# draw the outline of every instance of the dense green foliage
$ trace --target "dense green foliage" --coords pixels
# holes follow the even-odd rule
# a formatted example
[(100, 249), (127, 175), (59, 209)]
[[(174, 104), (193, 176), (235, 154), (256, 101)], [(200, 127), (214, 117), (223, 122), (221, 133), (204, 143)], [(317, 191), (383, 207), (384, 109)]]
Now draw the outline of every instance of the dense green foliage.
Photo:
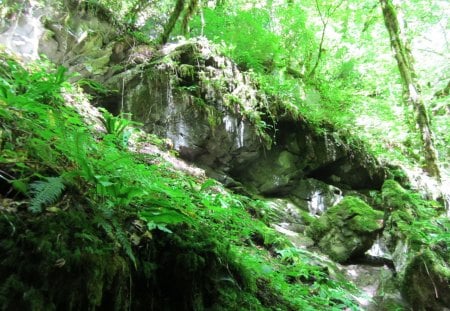
[[(8, 309), (19, 300), (21, 309), (61, 309), (77, 310), (97, 307), (136, 308), (151, 304), (158, 310), (186, 310), (208, 308), (220, 310), (315, 310), (323, 308), (337, 310), (344, 306), (357, 309), (352, 297), (355, 289), (347, 283), (330, 279), (325, 262), (317, 266), (308, 252), (296, 248), (263, 223), (267, 213), (264, 203), (228, 193), (211, 180), (202, 182), (172, 170), (166, 165), (148, 165), (154, 156), (130, 153), (117, 141), (126, 123), (107, 115), (102, 118), (108, 132), (96, 134), (72, 107), (83, 103), (66, 79), (63, 68), (56, 69), (47, 62), (35, 63), (26, 68), (12, 58), (4, 54), (1, 61), (0, 98), (1, 140), (0, 175), (2, 179), (0, 231), (2, 235), (1, 252), (9, 255), (2, 259), (0, 294), (0, 303)], [(18, 262), (28, 261), (28, 256), (34, 259), (29, 264), (17, 266)]]
[[(133, 129), (137, 124), (126, 114), (113, 115), (104, 109), (101, 113), (91, 107), (78, 86), (84, 84), (107, 93), (101, 84), (82, 79), (76, 85), (70, 82), (66, 70), (43, 59), (25, 66), (17, 58), (2, 52), (0, 58), (0, 253), (7, 254), (0, 261), (0, 305), (2, 309), (60, 310), (114, 309), (192, 310), (357, 310), (358, 290), (344, 280), (334, 264), (297, 247), (270, 227), (271, 211), (264, 202), (230, 192), (213, 180), (184, 175), (156, 154), (139, 153), (140, 143), (152, 142), (164, 146), (163, 140)], [(177, 41), (179, 36), (204, 36), (251, 78), (264, 96), (264, 111), (253, 111), (229, 98), (229, 107), (235, 104), (266, 142), (271, 143), (269, 135), (277, 132), (275, 116), (312, 124), (317, 132), (345, 133), (346, 142), (363, 140), (373, 153), (381, 158), (416, 165), (424, 162), (410, 109), (401, 105), (401, 87), (377, 5), (364, 1), (287, 1), (283, 3), (271, 1), (142, 1), (90, 0), (57, 2), (74, 10), (92, 10), (119, 27), (119, 36), (131, 36), (134, 46), (142, 43), (158, 45), (164, 31), (169, 41)], [(405, 269), (398, 279), (406, 298), (416, 306), (449, 304), (445, 289), (449, 287), (450, 221), (441, 205), (403, 188), (393, 180), (386, 180), (380, 194), (373, 188), (370, 194), (374, 209), (358, 198), (349, 196), (317, 219), (305, 214), (307, 230), (320, 248), (332, 248), (335, 241), (345, 243), (351, 232), (372, 237), (365, 241), (353, 239), (355, 254), (360, 257), (372, 244), (376, 234), (384, 231), (391, 254), (403, 243), (406, 249)], [(431, 50), (425, 43), (411, 41), (413, 49), (419, 53), (418, 79), (432, 117), (441, 164), (448, 165), (449, 126), (448, 65), (444, 62), (448, 46), (443, 45)], [(430, 5), (405, 1), (398, 9), (406, 12), (408, 24), (416, 26), (410, 36), (422, 38), (442, 24), (443, 16), (437, 12), (448, 7), (442, 0)], [(192, 83), (179, 88), (195, 96), (198, 84), (212, 82), (195, 78), (194, 65), (182, 64), (173, 79)], [(0, 18), (21, 14), (24, 3), (0, 0)], [(199, 97), (194, 104), (203, 109), (212, 127), (219, 125), (222, 117)], [(345, 262), (351, 257), (349, 253), (328, 253), (334, 261)], [(160, 59), (156, 53), (151, 65), (168, 64), (178, 59)], [(433, 64), (421, 57), (431, 54), (440, 55)], [(170, 14), (177, 4), (183, 7), (176, 18)], [(168, 31), (166, 27), (170, 20), (177, 22)], [(327, 243), (320, 241), (326, 234), (330, 238)]]
[(450, 269), (449, 265), (450, 259), (450, 219), (438, 209), (442, 207), (436, 202), (423, 200), (417, 193), (406, 190), (393, 180), (388, 180), (383, 184), (382, 195), (384, 207), (390, 215), (386, 224), (386, 231), (390, 233), (390, 238), (388, 246), (392, 252), (402, 244), (409, 248), (407, 261), (408, 265), (402, 277), (402, 292), (418, 309), (425, 308), (439, 309), (439, 303), (447, 306), (450, 302), (446, 293), (442, 292), (450, 287)]

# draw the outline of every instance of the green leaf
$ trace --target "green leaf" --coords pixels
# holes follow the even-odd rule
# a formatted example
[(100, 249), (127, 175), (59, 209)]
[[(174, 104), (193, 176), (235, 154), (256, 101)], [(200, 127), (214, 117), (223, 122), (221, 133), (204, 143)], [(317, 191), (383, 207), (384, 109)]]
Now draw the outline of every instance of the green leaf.
[(207, 180), (203, 183), (201, 187), (201, 191), (203, 191), (207, 189), (216, 185), (218, 183), (213, 179), (209, 179)]
[(14, 189), (24, 194), (26, 194), (28, 190), (28, 184), (21, 180), (13, 180), (11, 183)]
[(54, 203), (58, 199), (62, 192), (66, 188), (61, 177), (46, 177), (45, 180), (36, 181), (30, 185), (30, 192), (33, 197), (30, 202), (29, 211), (36, 213), (42, 211), (42, 206)]

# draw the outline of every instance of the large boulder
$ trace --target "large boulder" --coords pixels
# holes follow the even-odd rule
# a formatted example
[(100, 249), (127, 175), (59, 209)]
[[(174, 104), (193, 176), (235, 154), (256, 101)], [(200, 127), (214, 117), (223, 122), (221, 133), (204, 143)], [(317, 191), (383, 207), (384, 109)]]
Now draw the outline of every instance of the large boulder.
[(331, 257), (330, 258), (337, 262), (343, 263), (352, 258), (362, 256), (366, 251), (370, 249), (377, 235), (383, 227), (383, 213), (372, 208), (360, 199), (356, 197), (347, 196), (340, 203), (329, 209), (319, 218), (315, 220), (307, 230), (307, 232), (313, 239), (322, 251)]
[(259, 157), (268, 138), (257, 124), (261, 119), (261, 106), (264, 100), (257, 98), (255, 88), (251, 86), (248, 77), (238, 71), (232, 62), (218, 54), (202, 40), (192, 40), (169, 45), (163, 48), (153, 60), (153, 64), (129, 70), (111, 78), (107, 84), (112, 88), (123, 88), (124, 97), (106, 98), (104, 104), (114, 111), (123, 111), (131, 113), (134, 119), (142, 123), (145, 130), (171, 140), (174, 148), (182, 158), (194, 162), (215, 176), (227, 176), (233, 165), (255, 161)]

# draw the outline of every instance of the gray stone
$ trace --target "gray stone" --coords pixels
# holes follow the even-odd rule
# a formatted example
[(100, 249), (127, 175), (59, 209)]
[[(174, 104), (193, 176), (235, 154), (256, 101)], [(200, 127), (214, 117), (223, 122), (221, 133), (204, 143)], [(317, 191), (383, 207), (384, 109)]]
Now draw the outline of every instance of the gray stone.
[(308, 211), (312, 215), (320, 215), (329, 208), (337, 204), (342, 198), (342, 191), (338, 188), (315, 179), (308, 178), (300, 180), (290, 193), (291, 200), (298, 206), (303, 209)]

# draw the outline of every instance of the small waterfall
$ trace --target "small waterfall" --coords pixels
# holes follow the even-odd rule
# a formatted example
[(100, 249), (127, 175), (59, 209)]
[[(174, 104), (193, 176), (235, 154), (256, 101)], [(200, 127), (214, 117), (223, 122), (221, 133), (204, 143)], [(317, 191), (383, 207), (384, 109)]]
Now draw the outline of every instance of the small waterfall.
[(379, 234), (377, 237), (377, 238), (373, 244), (373, 245), (370, 250), (367, 251), (368, 254), (372, 256), (388, 258), (390, 259), (391, 257), (384, 240)]
[(326, 209), (335, 205), (339, 203), (343, 198), (341, 190), (332, 186), (328, 186), (327, 189), (316, 189), (312, 191), (309, 197), (308, 204), (308, 210), (311, 215), (320, 215), (324, 213)]
[(311, 215), (318, 215), (322, 214), (325, 210), (325, 201), (321, 191), (314, 191), (311, 196), (309, 201), (308, 202), (308, 209)]
[(170, 119), (168, 123), (167, 137), (173, 142), (174, 149), (179, 150), (183, 146), (187, 147), (188, 143), (187, 139), (188, 133), (188, 129), (182, 116), (179, 112), (177, 108), (173, 98), (173, 94), (170, 80), (168, 78), (167, 82), (166, 97), (165, 99), (167, 104), (167, 117)]
[(245, 126), (244, 122), (233, 117), (229, 115), (225, 115), (223, 118), (223, 122), (226, 131), (234, 136), (234, 139), (237, 147), (240, 148), (244, 146), (244, 138)]

